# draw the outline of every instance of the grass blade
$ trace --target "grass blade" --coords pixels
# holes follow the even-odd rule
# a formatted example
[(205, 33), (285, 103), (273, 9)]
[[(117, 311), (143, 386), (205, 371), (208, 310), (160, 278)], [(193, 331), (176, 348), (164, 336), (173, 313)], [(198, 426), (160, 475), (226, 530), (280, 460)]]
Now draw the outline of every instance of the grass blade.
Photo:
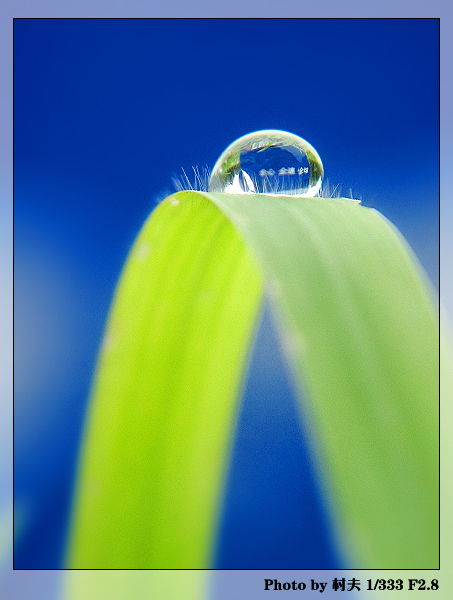
[(197, 568), (208, 566), (214, 528), (242, 373), (262, 294), (257, 272), (233, 227), (215, 206), (200, 196), (193, 195), (184, 202), (163, 202), (145, 225), (132, 250), (118, 288), (100, 357), (81, 463), (68, 566), (75, 568)]
[(202, 568), (209, 567), (241, 382), (264, 288), (270, 296), (280, 327), (282, 340), (297, 383), (307, 399), (299, 414), (309, 426), (313, 452), (338, 538), (349, 566), (356, 568), (436, 568), (438, 564), (438, 320), (433, 294), (416, 260), (397, 231), (379, 213), (346, 199), (251, 196), (182, 192), (165, 200), (152, 214), (133, 247), (116, 295), (100, 357), (78, 477), (67, 566), (81, 568)]
[(401, 236), (391, 224), (377, 212), (345, 199), (264, 197), (246, 203), (241, 197), (209, 194), (215, 202), (236, 225), (263, 269), (273, 303), (280, 321), (283, 340), (299, 386), (306, 391), (309, 406), (303, 406), (301, 416), (310, 421), (318, 463), (342, 545), (349, 564), (357, 568), (437, 568), (439, 535), (438, 507), (439, 355), (438, 317), (432, 292), (416, 259)]

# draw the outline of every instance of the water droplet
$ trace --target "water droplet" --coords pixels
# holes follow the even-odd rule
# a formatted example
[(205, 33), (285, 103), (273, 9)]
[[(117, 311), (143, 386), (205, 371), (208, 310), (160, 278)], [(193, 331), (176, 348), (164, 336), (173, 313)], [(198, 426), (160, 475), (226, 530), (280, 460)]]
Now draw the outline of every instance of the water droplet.
[(107, 352), (109, 351), (113, 348), (114, 344), (114, 338), (113, 334), (109, 331), (107, 331), (102, 341), (101, 348), (103, 352)]
[(307, 141), (296, 135), (278, 130), (264, 130), (245, 135), (234, 142), (224, 151), (217, 161), (213, 169), (209, 184), (209, 191), (238, 194), (261, 193), (269, 195), (289, 195), (303, 197), (312, 197), (317, 195), (322, 185), (323, 169), (321, 160), (317, 152)]
[(149, 253), (151, 248), (150, 242), (144, 241), (138, 248), (136, 252), (136, 258), (140, 261), (141, 261), (145, 260)]

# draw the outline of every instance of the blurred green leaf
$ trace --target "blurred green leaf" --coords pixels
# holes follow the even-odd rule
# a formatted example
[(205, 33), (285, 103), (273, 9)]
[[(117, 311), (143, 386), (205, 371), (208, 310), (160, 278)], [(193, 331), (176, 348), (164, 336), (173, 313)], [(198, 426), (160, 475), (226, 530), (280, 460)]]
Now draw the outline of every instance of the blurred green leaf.
[(67, 600), (129, 600), (146, 600), (150, 599), (163, 600), (200, 600), (208, 594), (208, 579), (205, 572), (198, 570), (181, 570), (177, 571), (163, 570), (118, 570), (74, 570), (68, 572), (68, 582), (66, 596)]
[(439, 340), (438, 317), (432, 290), (416, 258), (398, 231), (378, 212), (346, 199), (296, 199), (289, 197), (261, 197), (245, 203), (242, 197), (210, 194), (212, 198), (237, 227), (261, 266), (280, 321), (283, 341), (299, 387), (306, 392), (307, 406), (301, 406), (301, 417), (310, 423), (315, 454), (339, 542), (350, 566), (357, 568), (437, 568), (439, 547), (438, 483), (439, 393)]
[(210, 566), (227, 465), (233, 437), (240, 388), (264, 290), (269, 294), (278, 322), (284, 348), (301, 393), (300, 415), (309, 434), (335, 537), (350, 568), (436, 568), (438, 564), (438, 319), (433, 294), (415, 257), (397, 231), (379, 213), (346, 199), (251, 196), (182, 192), (166, 199), (150, 216), (131, 251), (115, 297), (100, 357), (87, 423), (75, 497), (68, 563), (71, 568), (205, 568)]

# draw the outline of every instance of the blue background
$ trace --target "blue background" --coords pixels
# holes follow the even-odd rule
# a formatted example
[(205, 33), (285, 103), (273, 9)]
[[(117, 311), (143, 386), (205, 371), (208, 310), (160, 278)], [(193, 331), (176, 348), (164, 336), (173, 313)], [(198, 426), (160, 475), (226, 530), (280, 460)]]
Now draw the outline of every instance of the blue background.
[[(171, 176), (198, 164), (212, 166), (225, 147), (242, 134), (265, 128), (289, 130), (307, 139), (321, 155), (329, 182), (384, 213), (409, 240), (436, 287), (438, 283), (438, 20), (315, 20), (307, 19), (73, 20), (16, 20), (14, 29), (15, 221), (15, 443), (16, 568), (47, 568), (62, 566), (62, 556), (77, 449), (97, 349), (115, 283), (133, 239), (157, 200), (172, 192)], [(229, 478), (215, 566), (231, 568), (331, 568), (343, 565), (335, 552), (305, 442), (297, 429), (291, 387), (273, 340), (272, 324), (266, 315), (252, 360)], [(306, 531), (310, 544), (303, 543), (298, 531)], [(299, 505), (303, 496), (309, 516)]]

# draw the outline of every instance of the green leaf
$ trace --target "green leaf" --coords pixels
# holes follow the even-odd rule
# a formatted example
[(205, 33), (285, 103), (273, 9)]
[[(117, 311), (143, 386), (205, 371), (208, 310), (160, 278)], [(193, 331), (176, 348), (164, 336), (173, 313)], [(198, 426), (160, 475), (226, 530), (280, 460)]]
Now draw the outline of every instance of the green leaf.
[(337, 541), (350, 568), (438, 568), (438, 319), (433, 294), (414, 256), (394, 227), (375, 211), (345, 199), (250, 196), (182, 192), (168, 198), (152, 213), (131, 251), (115, 297), (99, 361), (81, 457), (67, 565), (74, 568), (203, 568), (210, 567), (228, 459), (231, 451), (240, 389), (264, 291), (269, 295), (280, 329), (283, 345), (301, 393), (300, 415), (307, 430)]
[(158, 207), (143, 228), (130, 254), (115, 297), (100, 357), (80, 469), (72, 542), (68, 565), (77, 568), (198, 568), (208, 566), (236, 407), (243, 369), (263, 290), (256, 269), (233, 227), (217, 208), (201, 196), (193, 194), (181, 200), (167, 200)]
[(260, 197), (258, 202), (244, 202), (243, 198), (223, 195), (210, 195), (235, 224), (254, 252), (264, 272), (280, 320), (285, 346), (300, 388), (305, 389), (308, 406), (302, 406), (301, 417), (310, 423), (320, 471), (342, 548), (353, 568), (437, 568), (439, 535), (438, 505), (439, 485), (438, 449), (439, 355), (438, 317), (432, 291), (415, 257), (398, 231), (379, 213), (348, 200), (332, 199), (295, 199), (288, 197)]

